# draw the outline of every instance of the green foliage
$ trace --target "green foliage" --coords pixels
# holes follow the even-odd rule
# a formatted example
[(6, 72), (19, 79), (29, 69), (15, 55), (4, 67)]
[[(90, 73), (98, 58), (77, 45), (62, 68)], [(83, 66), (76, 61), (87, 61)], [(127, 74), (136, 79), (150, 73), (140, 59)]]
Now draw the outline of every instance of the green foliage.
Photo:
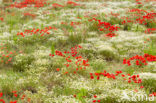
[(99, 61), (101, 60), (97, 61), (99, 60), (91, 62), (91, 64), (90, 64), (93, 68), (95, 70), (98, 72), (103, 72), (103, 71), (106, 67), (106, 63), (105, 65), (104, 61)]
[(57, 96), (62, 95), (66, 95), (67, 96), (71, 95), (76, 94), (79, 90), (67, 87), (62, 88), (62, 87), (58, 86), (57, 88), (55, 88), (54, 92), (55, 91)]
[(125, 24), (123, 28), (123, 30), (128, 31), (130, 31), (132, 26), (133, 25), (127, 24)]
[(80, 49), (80, 54), (84, 56), (89, 60), (93, 59), (97, 54), (94, 50), (90, 49), (82, 49), (81, 51)]
[(103, 51), (99, 51), (99, 54), (103, 56), (105, 59), (105, 60), (110, 61), (115, 60), (119, 60), (118, 54), (117, 56), (113, 51), (107, 50), (101, 50)]
[(36, 93), (37, 92), (36, 87), (39, 85), (35, 85), (37, 84), (33, 81), (31, 80), (27, 80), (29, 81), (23, 83), (18, 87), (23, 91), (29, 91), (33, 93)]
[(43, 36), (40, 35), (42, 34), (33, 34), (29, 36), (26, 35), (25, 37), (21, 37), (21, 35), (17, 36), (19, 37), (14, 37), (13, 41), (14, 40), (17, 44), (18, 42), (18, 45), (27, 46), (32, 45), (30, 46), (37, 44), (42, 44), (42, 45), (47, 42), (47, 38), (48, 38), (51, 36), (46, 34)]
[(121, 25), (122, 23), (121, 24), (121, 19), (120, 19), (116, 17), (111, 17), (109, 21), (109, 23), (113, 25), (117, 24)]
[(79, 90), (81, 91), (76, 95), (78, 96), (76, 96), (79, 101), (81, 101), (81, 103), (87, 103), (84, 98), (84, 96), (88, 95), (87, 94), (87, 90), (83, 88)]
[[(69, 24), (68, 25), (64, 24), (62, 24), (60, 28), (65, 30), (68, 31), (74, 31), (74, 27)], [(69, 22), (68, 20), (67, 22)]]
[(67, 41), (72, 44), (78, 44), (82, 42), (83, 40), (84, 39), (82, 35), (78, 34), (71, 34), (68, 38), (68, 40)]
[[(6, 83), (5, 84), (6, 80), (2, 80), (4, 81), (1, 81), (1, 86), (2, 90), (1, 90), (5, 95), (10, 96), (12, 95), (12, 91), (13, 91), (15, 85), (12, 80), (10, 80), (6, 81), (10, 83)], [(2, 82), (3, 82), (3, 83), (2, 84)]]
[(98, 31), (96, 32), (100, 31), (98, 29), (98, 23), (95, 21), (94, 20), (92, 24), (92, 22), (87, 25), (89, 26), (88, 29), (90, 31)]
[(149, 47), (147, 48), (149, 49), (145, 49), (144, 52), (145, 53), (152, 55), (156, 55), (156, 47), (155, 43), (156, 43), (153, 39)]
[(156, 23), (155, 22), (147, 21), (146, 27), (149, 28), (156, 28)]
[(144, 86), (145, 89), (151, 93), (155, 92), (156, 90), (156, 80), (151, 78), (149, 79), (143, 79), (143, 81), (141, 85)]
[(53, 43), (51, 47), (51, 54), (55, 54), (55, 44)]
[[(119, 103), (120, 98), (118, 98), (117, 94), (120, 97), (120, 91), (127, 89), (131, 89), (134, 90), (136, 85), (132, 84), (126, 84), (121, 76), (117, 77), (117, 81), (110, 78), (101, 77), (100, 80), (91, 80), (89, 73), (99, 73), (105, 70), (109, 73), (115, 73), (115, 71), (123, 69), (123, 74), (129, 74), (133, 75), (142, 72), (150, 72), (155, 66), (154, 61), (150, 65), (139, 67), (135, 65), (129, 66), (123, 65), (121, 60), (123, 56), (127, 58), (135, 54), (142, 54), (147, 53), (152, 55), (156, 55), (156, 38), (152, 35), (148, 35), (150, 39), (148, 47), (146, 50), (142, 51), (144, 44), (141, 44), (134, 39), (128, 32), (124, 32), (120, 34), (116, 37), (109, 38), (99, 35), (105, 33), (98, 30), (98, 22), (96, 21), (89, 22), (87, 17), (93, 18), (95, 13), (97, 20), (108, 22), (112, 25), (120, 26), (121, 30), (137, 32), (149, 28), (156, 28), (156, 23), (148, 21), (146, 26), (140, 24), (130, 23), (122, 24), (122, 19), (112, 16), (107, 12), (107, 17), (100, 9), (99, 12), (97, 6), (92, 6), (93, 2), (86, 5), (83, 5), (87, 2), (94, 1), (92, 0), (79, 0), (85, 3), (80, 6), (75, 7), (73, 6), (64, 4), (63, 2), (59, 2), (56, 0), (52, 1), (48, 1), (46, 7), (40, 8), (29, 7), (21, 10), (18, 8), (5, 8), (5, 10), (2, 10), (2, 18), (4, 13), (4, 21), (0, 22), (0, 28), (2, 28), (0, 31), (0, 42), (4, 42), (9, 41), (6, 46), (8, 51), (16, 51), (17, 54), (20, 50), (24, 53), (18, 54), (12, 58), (12, 64), (2, 65), (0, 68), (0, 89), (7, 97), (3, 96), (4, 100), (8, 103), (11, 99), (15, 99), (12, 93), (12, 90), (16, 90), (27, 93), (26, 95), (32, 99), (31, 103), (46, 103), (55, 102), (60, 99), (63, 103), (65, 98), (63, 96), (67, 97), (72, 100), (74, 99), (80, 103), (88, 103), (88, 100), (95, 99), (92, 95), (97, 95), (96, 101), (97, 100), (101, 99), (101, 103)], [(82, 56), (84, 60), (88, 58), (90, 66), (86, 67), (86, 70), (76, 71), (76, 74), (72, 74), (76, 68), (81, 66), (81, 61), (79, 65), (74, 64), (77, 60), (72, 57), (70, 58), (72, 61), (67, 69), (64, 64), (68, 63), (63, 57), (57, 56), (52, 57), (48, 56), (49, 52), (52, 54), (55, 54), (55, 50), (66, 51), (70, 51), (70, 48), (77, 45), (82, 45), (80, 44), (84, 44), (80, 50), (77, 56)], [(59, 28), (56, 30), (51, 29), (54, 35), (48, 35), (40, 36), (40, 33), (29, 35), (29, 34), (24, 37), (20, 35), (16, 35), (18, 31), (23, 32), (26, 27), (27, 26), (35, 28), (45, 29), (45, 26), (49, 26)], [(122, 1), (131, 1), (126, 4), (130, 4), (127, 8), (133, 9), (140, 8), (140, 10), (146, 10), (140, 5), (131, 5), (131, 3), (136, 3), (135, 1), (129, 0), (96, 0), (101, 1), (97, 4), (102, 7), (103, 5), (110, 6), (111, 2)], [(156, 88), (155, 79), (145, 79), (142, 84), (145, 88), (147, 94), (150, 92), (155, 92)], [(29, 16), (24, 16), (22, 14), (28, 12), (36, 14), (37, 18), (31, 22), (32, 18)], [(56, 3), (61, 4), (66, 6), (62, 8), (51, 8), (51, 3)], [(80, 84), (85, 83), (83, 88), (74, 88), (72, 82), (73, 81)], [(111, 7), (113, 9), (125, 9), (126, 5), (120, 4), (118, 5), (113, 5), (117, 7)], [(133, 102), (127, 101), (121, 101), (121, 103), (149, 103), (151, 102), (141, 101)], [(121, 17), (123, 16), (131, 18), (131, 15), (127, 15), (127, 12), (121, 12)], [(10, 32), (9, 38), (3, 36), (3, 32)], [(80, 22), (81, 25), (72, 26), (71, 22)], [(94, 10), (99, 13), (86, 12), (85, 9)], [(148, 11), (152, 11), (153, 7), (147, 4)], [(138, 38), (142, 39), (142, 34), (139, 35), (135, 34)], [(60, 21), (64, 21), (66, 23), (60, 25)], [(70, 72), (66, 75), (63, 75), (65, 71)], [(9, 69), (13, 70), (9, 75), (8, 72)], [(104, 42), (110, 42), (106, 45), (103, 45)], [(99, 38), (95, 40), (95, 41), (89, 38)], [(78, 9), (73, 9), (76, 8), (81, 8), (80, 13)], [(133, 21), (138, 17), (132, 17)], [(113, 88), (114, 92), (108, 91)], [(76, 17), (80, 17), (83, 19), (76, 19)], [(99, 44), (101, 46), (98, 47), (98, 42), (103, 44)], [(42, 19), (42, 14), (46, 15)], [(12, 12), (16, 15), (11, 16)], [(60, 67), (59, 71), (55, 70)], [(109, 46), (113, 44), (113, 48)], [(68, 86), (68, 82), (72, 84)], [(104, 93), (105, 97), (101, 97)], [(76, 94), (76, 98), (72, 97)], [(102, 5), (99, 3), (103, 1)], [(127, 36), (125, 39), (122, 37)], [(39, 55), (34, 53), (38, 53), (39, 50)], [(102, 89), (103, 86), (106, 89)], [(17, 101), (21, 103), (23, 101)], [(88, 38), (88, 41), (85, 39)], [(85, 80), (87, 81), (80, 81)]]
[(13, 63), (13, 70), (21, 72), (26, 70), (27, 69), (31, 68), (29, 67), (35, 59), (33, 55), (18, 55), (15, 57), (15, 61)]
[(128, 67), (123, 70), (123, 71), (127, 73), (128, 74), (129, 74), (133, 75), (135, 72), (136, 68), (132, 67)]
[(11, 70), (6, 70), (8, 71), (1, 71), (1, 76), (2, 74), (3, 78), (0, 78), (0, 88), (1, 88), (0, 92), (4, 93), (4, 95), (10, 98), (11, 97), (13, 97), (12, 91), (18, 90), (17, 89), (17, 88), (16, 82), (19, 78), (20, 77), (25, 75), (22, 73), (16, 73)]
[(132, 31), (136, 32), (141, 31), (139, 32), (143, 32), (147, 29), (143, 26), (138, 24), (133, 24), (131, 28)]
[(119, 102), (118, 102), (116, 98), (114, 97), (106, 97), (106, 98), (100, 100), (101, 102), (102, 103), (121, 103)]

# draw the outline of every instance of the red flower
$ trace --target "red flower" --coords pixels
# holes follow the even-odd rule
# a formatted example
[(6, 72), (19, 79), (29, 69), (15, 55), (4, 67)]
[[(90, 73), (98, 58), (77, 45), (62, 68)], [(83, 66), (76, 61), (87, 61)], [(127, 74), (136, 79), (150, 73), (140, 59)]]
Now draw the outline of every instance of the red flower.
[(19, 95), (15, 94), (13, 95), (16, 97)]
[(89, 77), (92, 79), (94, 79), (94, 76)]
[(75, 97), (76, 99), (76, 95), (72, 95)]
[(72, 1), (68, 1), (67, 4), (74, 5), (75, 6), (80, 5)]
[(66, 70), (65, 74), (69, 74), (68, 73)]
[(139, 65), (139, 61), (137, 59), (136, 61), (136, 65)]
[(0, 99), (0, 102), (4, 103), (6, 102), (2, 99)]
[(60, 71), (59, 67), (58, 69), (57, 67), (56, 71)]
[(26, 100), (29, 102), (32, 100), (29, 98)]
[(100, 77), (98, 75), (97, 79), (98, 81)]
[(3, 93), (0, 93), (0, 97), (4, 96), (3, 95)]
[(10, 103), (17, 103), (17, 101), (10, 101)]
[(97, 101), (95, 100), (91, 101), (94, 103)]
[(1, 18), (0, 19), (2, 21), (5, 19)]
[(78, 45), (79, 48), (82, 48), (82, 46)]
[(148, 96), (156, 96), (156, 92), (153, 92), (153, 93)]
[(140, 86), (140, 88), (144, 88), (144, 86)]
[(59, 7), (63, 7), (65, 6), (55, 3), (51, 5), (56, 8)]
[(90, 73), (91, 77), (93, 74), (94, 73)]
[(123, 64), (126, 64), (126, 59), (123, 59)]
[(125, 19), (122, 23), (123, 24), (127, 23), (126, 22)]
[(122, 73), (122, 77), (125, 77), (124, 73), (123, 75)]
[(95, 98), (98, 96), (94, 95), (94, 99)]
[(21, 99), (24, 99), (26, 96), (24, 94)]
[(18, 91), (12, 91), (12, 93), (16, 93)]

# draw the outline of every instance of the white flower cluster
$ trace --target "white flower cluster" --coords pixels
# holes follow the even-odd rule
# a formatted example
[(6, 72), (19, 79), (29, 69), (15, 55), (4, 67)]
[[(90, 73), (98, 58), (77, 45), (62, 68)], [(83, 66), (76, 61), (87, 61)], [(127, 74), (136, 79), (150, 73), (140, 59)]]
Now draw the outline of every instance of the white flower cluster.
[(145, 72), (147, 73), (142, 73), (138, 74), (140, 75), (140, 78), (145, 79), (155, 79), (156, 81), (156, 74), (155, 73)]

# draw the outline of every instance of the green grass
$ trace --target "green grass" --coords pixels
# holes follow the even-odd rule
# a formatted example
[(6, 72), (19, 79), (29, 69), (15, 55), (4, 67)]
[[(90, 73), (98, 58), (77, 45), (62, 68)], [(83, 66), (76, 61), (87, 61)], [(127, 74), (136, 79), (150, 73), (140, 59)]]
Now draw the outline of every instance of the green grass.
[[(129, 74), (133, 75), (135, 74), (147, 72), (153, 72), (155, 66), (149, 66), (149, 65), (140, 67), (123, 65), (122, 62), (123, 58), (128, 58), (137, 54), (140, 55), (147, 53), (152, 55), (156, 55), (156, 39), (155, 35), (144, 35), (144, 30), (148, 28), (155, 28), (155, 24), (148, 21), (146, 26), (139, 24), (130, 23), (123, 25), (122, 23), (122, 19), (115, 17), (110, 14), (111, 11), (105, 12), (101, 12), (101, 9), (108, 8), (116, 10), (121, 9), (126, 10), (121, 12), (114, 12), (130, 18), (132, 16), (126, 13), (127, 8), (134, 9), (132, 8), (137, 8), (149, 11), (154, 8), (148, 3), (146, 7), (139, 5), (133, 5), (136, 1), (126, 0), (97, 0), (98, 3), (95, 6), (94, 0), (79, 0), (78, 4), (83, 2), (82, 6), (73, 7), (69, 5), (63, 8), (51, 8), (53, 3), (65, 5), (67, 1), (61, 1), (53, 0), (46, 7), (40, 8), (29, 7), (22, 10), (15, 8), (8, 8), (1, 11), (5, 13), (3, 22), (0, 21), (0, 43), (5, 41), (9, 51), (17, 51), (17, 56), (13, 56), (13, 62), (8, 65), (0, 65), (0, 92), (4, 93), (3, 99), (8, 103), (10, 100), (14, 99), (12, 92), (13, 90), (17, 90), (19, 94), (25, 93), (32, 99), (31, 103), (63, 103), (65, 100), (70, 103), (75, 103), (72, 101), (68, 101), (69, 99), (78, 101), (78, 103), (88, 103), (94, 99), (93, 95), (97, 95), (96, 100), (101, 100), (101, 103), (151, 103), (148, 101), (139, 101), (135, 102), (131, 101), (123, 101), (119, 102), (122, 90), (127, 90), (132, 91), (139, 88), (141, 86), (145, 87), (140, 91), (144, 91), (148, 94), (156, 91), (156, 79), (144, 79), (142, 84), (138, 85), (138, 84), (123, 82), (121, 75), (117, 76), (115, 80), (114, 79), (100, 76), (100, 80), (96, 80), (96, 76), (93, 81), (90, 77), (89, 73), (99, 73), (105, 70), (109, 73), (115, 74), (117, 71), (122, 70), (124, 75)], [(77, 67), (79, 67), (83, 64), (75, 65), (76, 59), (72, 57), (72, 62), (68, 68), (64, 65), (66, 62), (65, 58), (57, 56), (51, 57), (49, 55), (50, 53), (55, 54), (55, 50), (64, 51), (70, 51), (71, 47), (83, 44), (84, 46), (78, 53), (78, 55), (83, 57), (83, 59), (88, 59), (90, 66), (86, 67), (86, 70), (78, 70), (76, 74), (73, 73)], [(112, 25), (119, 26), (123, 33), (118, 35), (117, 37), (109, 38), (101, 36), (108, 32), (100, 32), (98, 29), (98, 22), (94, 21), (91, 22), (87, 20), (92, 18), (94, 17), (102, 21), (108, 22)], [(38, 28), (43, 29), (49, 26), (57, 28), (57, 30), (49, 30), (53, 32), (49, 35), (41, 37), (40, 34), (22, 37), (15, 35), (19, 32), (24, 32), (25, 29), (29, 29)], [(126, 34), (128, 31), (133, 32), (135, 36), (145, 36), (145, 38), (150, 38), (150, 40), (147, 44), (147, 47), (139, 42), (143, 38), (125, 41), (124, 38), (120, 40), (120, 36), (131, 37), (131, 33)], [(116, 3), (121, 1), (129, 1), (130, 5), (125, 5), (121, 4), (112, 6), (110, 2)], [(36, 19), (29, 16), (23, 16), (23, 14), (28, 12), (36, 15)], [(81, 24), (75, 27), (71, 26), (71, 22), (80, 22)], [(1, 38), (4, 32), (10, 33), (10, 37)], [(90, 38), (96, 38), (95, 42), (89, 41)], [(109, 44), (106, 45), (100, 44), (105, 42)], [(50, 18), (42, 18), (40, 15)], [(94, 32), (93, 36), (88, 34)], [(64, 100), (57, 102), (60, 98)], [(61, 24), (62, 21), (68, 24)], [(56, 68), (60, 68), (60, 71), (57, 71)], [(75, 17), (80, 17), (83, 19), (78, 19)], [(138, 17), (132, 17), (132, 19), (136, 19)], [(24, 51), (21, 55), (19, 51)], [(28, 103), (22, 101), (18, 103)], [(13, 12), (16, 15), (11, 16)], [(0, 47), (0, 55), (2, 50), (3, 51)], [(65, 75), (66, 71), (70, 72)], [(72, 97), (76, 94), (76, 98)], [(106, 7), (102, 6), (106, 4)], [(141, 34), (137, 34), (141, 31)], [(93, 15), (97, 14), (96, 17)], [(98, 12), (93, 12), (95, 10)], [(105, 95), (104, 97), (100, 95)]]
[(156, 91), (156, 80), (154, 79), (143, 79), (143, 81), (141, 85), (143, 85), (146, 90), (150, 93), (152, 93)]
[(100, 60), (95, 60), (97, 61), (92, 61), (90, 65), (91, 65), (94, 70), (98, 72), (103, 72), (104, 70), (107, 66), (105, 62), (106, 61)]
[(30, 67), (29, 67), (33, 62), (35, 59), (33, 55), (26, 55), (28, 56), (24, 55), (18, 55), (20, 56), (16, 56), (15, 61), (13, 63), (13, 70), (16, 71), (22, 72), (23, 71), (30, 69)]
[(152, 55), (156, 55), (156, 44), (155, 46), (156, 41), (152, 40), (151, 44), (149, 45), (148, 49), (145, 49), (144, 52), (145, 53)]

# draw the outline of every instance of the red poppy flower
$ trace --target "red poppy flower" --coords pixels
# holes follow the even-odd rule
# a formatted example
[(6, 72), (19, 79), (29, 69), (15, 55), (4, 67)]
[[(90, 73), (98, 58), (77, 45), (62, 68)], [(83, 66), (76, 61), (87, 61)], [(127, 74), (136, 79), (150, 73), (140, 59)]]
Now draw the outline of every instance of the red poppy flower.
[(98, 76), (97, 79), (98, 80), (101, 78)]
[(17, 101), (10, 101), (10, 103), (17, 103)]
[(91, 101), (94, 103), (97, 101), (95, 100)]
[(0, 93), (0, 97), (4, 96), (3, 95), (3, 93)]
[(57, 67), (56, 71), (60, 71), (59, 67), (58, 69)]
[(0, 102), (4, 103), (6, 102), (2, 99), (0, 99)]
[(144, 88), (144, 86), (140, 86), (140, 88)]
[(59, 7), (63, 7), (65, 6), (55, 3), (51, 5), (56, 8)]
[(72, 1), (68, 1), (67, 4), (74, 5), (75, 6), (77, 6), (80, 5)]
[(13, 95), (16, 97), (19, 95), (15, 94)]
[(76, 95), (72, 95), (75, 97), (76, 99)]
[(94, 76), (89, 77), (92, 79), (94, 79)]
[(95, 98), (98, 96), (94, 95), (94, 99)]

